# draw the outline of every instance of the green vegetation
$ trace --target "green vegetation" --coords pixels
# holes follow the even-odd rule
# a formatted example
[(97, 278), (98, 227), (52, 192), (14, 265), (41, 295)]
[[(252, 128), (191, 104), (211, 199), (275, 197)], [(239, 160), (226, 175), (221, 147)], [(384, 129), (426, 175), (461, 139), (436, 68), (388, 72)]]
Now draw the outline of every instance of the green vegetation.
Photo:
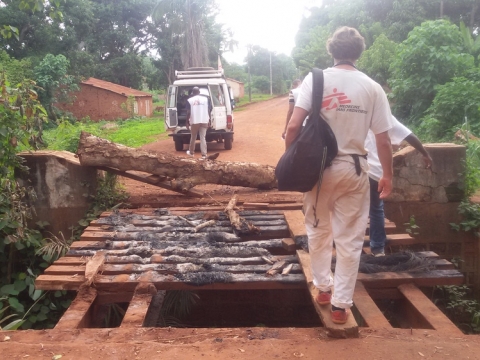
[(61, 122), (56, 128), (44, 131), (44, 139), (50, 150), (66, 150), (72, 152), (76, 152), (80, 135), (82, 131), (88, 132), (92, 134), (123, 145), (131, 147), (139, 147), (145, 144), (155, 141), (159, 136), (165, 132), (163, 119), (159, 118), (149, 118), (139, 119), (135, 118), (133, 119), (121, 120), (114, 122), (101, 121), (99, 122), (93, 122), (87, 119), (83, 121), (78, 121), (73, 124), (65, 120)]

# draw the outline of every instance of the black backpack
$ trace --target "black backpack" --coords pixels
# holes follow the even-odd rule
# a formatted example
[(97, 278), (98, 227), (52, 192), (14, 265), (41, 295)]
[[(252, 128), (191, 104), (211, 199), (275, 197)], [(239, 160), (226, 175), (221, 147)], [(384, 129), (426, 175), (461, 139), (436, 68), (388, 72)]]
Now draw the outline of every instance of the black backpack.
[(325, 120), (321, 117), (320, 113), (323, 97), (323, 89), (324, 79), (322, 70), (315, 68), (312, 71), (312, 80), (313, 84), (312, 95), (312, 109), (305, 126), (291, 145), (281, 157), (276, 167), (275, 172), (278, 183), (278, 190), (283, 191), (292, 191), (307, 192), (311, 190), (317, 182), (321, 183), (323, 172), (326, 167), (330, 166), (332, 161), (337, 154), (338, 148), (335, 136), (331, 128)]

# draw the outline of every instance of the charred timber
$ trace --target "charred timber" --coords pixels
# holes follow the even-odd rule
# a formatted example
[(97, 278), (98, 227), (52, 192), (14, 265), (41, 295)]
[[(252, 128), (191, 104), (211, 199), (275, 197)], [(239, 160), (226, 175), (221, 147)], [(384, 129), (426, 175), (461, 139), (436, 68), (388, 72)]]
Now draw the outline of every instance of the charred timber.
[(215, 184), (265, 189), (270, 189), (276, 187), (276, 180), (274, 172), (274, 167), (252, 163), (212, 161), (208, 160), (203, 161), (194, 159), (175, 156), (167, 153), (155, 153), (123, 146), (95, 136), (82, 131), (77, 152), (81, 164), (85, 166), (105, 166), (117, 169), (121, 171), (127, 171), (131, 170), (140, 171), (168, 178), (173, 189), (180, 191), (186, 191), (199, 184)]

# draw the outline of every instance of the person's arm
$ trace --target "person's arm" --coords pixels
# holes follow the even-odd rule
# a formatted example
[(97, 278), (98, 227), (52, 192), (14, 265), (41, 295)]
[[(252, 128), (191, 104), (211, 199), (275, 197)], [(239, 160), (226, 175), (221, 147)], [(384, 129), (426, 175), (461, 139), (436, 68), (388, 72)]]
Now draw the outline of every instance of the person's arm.
[(186, 122), (186, 126), (187, 130), (189, 130), (190, 124), (190, 120), (191, 110), (190, 106), (187, 107)]
[(425, 164), (427, 169), (431, 168), (433, 163), (432, 159), (426, 150), (421, 142), (415, 134), (411, 133), (411, 134), (407, 136), (404, 140), (406, 141), (418, 151), (423, 155)]
[(289, 108), (287, 114), (285, 126), (284, 131), (282, 134), (282, 138), (285, 139), (286, 134), (287, 130), (287, 126), (288, 126), (290, 120), (293, 113), (294, 107), (294, 102), (289, 102)]
[(287, 150), (300, 132), (303, 123), (305, 119), (308, 115), (308, 111), (302, 108), (298, 107), (294, 107), (293, 113), (287, 126), (285, 140), (285, 145)]
[(382, 166), (383, 173), (382, 177), (379, 181), (378, 186), (378, 190), (380, 193), (380, 199), (384, 199), (389, 196), (392, 190), (393, 166), (391, 141), (387, 131), (375, 135), (376, 143), (378, 154), (379, 159)]

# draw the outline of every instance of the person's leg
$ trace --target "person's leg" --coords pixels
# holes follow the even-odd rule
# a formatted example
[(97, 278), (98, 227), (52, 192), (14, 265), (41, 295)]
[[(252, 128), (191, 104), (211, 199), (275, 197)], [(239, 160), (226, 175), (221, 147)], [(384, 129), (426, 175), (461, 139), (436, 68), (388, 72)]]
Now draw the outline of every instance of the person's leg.
[(380, 194), (378, 191), (378, 182), (370, 178), (369, 177), (370, 187), (370, 208), (369, 212), (370, 220), (369, 233), (371, 250), (373, 255), (379, 254), (383, 254), (386, 242), (385, 222), (384, 213), (384, 207), (383, 200), (380, 199)]
[(339, 178), (339, 183), (336, 191), (342, 194), (335, 200), (332, 215), (332, 226), (336, 252), (336, 264), (334, 278), (334, 293), (331, 300), (332, 306), (343, 309), (350, 308), (353, 304), (352, 299), (358, 272), (359, 264), (368, 217), (369, 197), (369, 188), (366, 162), (361, 161), (363, 172), (358, 176), (352, 163), (347, 165), (343, 174), (337, 174)]
[(189, 148), (190, 154), (192, 155), (194, 154), (196, 141), (198, 130), (199, 132), (200, 124), (191, 124), (190, 127), (191, 136)]
[[(322, 292), (330, 291), (333, 284), (331, 276), (331, 261), (332, 257), (333, 241), (330, 216), (332, 205), (331, 196), (335, 186), (335, 165), (324, 170), (323, 180), (318, 198), (317, 197), (317, 185), (309, 192), (305, 193), (304, 198), (304, 203), (305, 225), (308, 238), (308, 245), (314, 286)], [(318, 225), (314, 227), (315, 219), (315, 207), (316, 209), (316, 217), (318, 220)]]
[(200, 144), (200, 148), (202, 157), (206, 157), (207, 155), (207, 147), (206, 138), (207, 126), (206, 124), (202, 124), (199, 129)]

